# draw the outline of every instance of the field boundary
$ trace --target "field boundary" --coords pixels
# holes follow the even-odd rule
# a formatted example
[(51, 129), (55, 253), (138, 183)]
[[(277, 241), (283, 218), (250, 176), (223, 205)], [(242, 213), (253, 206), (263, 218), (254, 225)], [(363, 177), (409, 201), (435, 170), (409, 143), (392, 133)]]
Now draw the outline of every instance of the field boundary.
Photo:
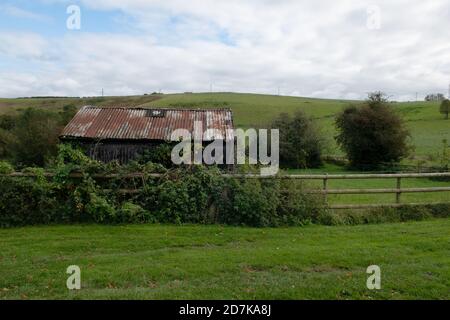
[[(308, 189), (304, 191), (311, 194), (322, 194), (325, 200), (328, 204), (328, 195), (335, 194), (395, 194), (395, 203), (357, 204), (339, 204), (327, 205), (331, 209), (358, 209), (384, 207), (393, 207), (412, 206), (429, 205), (450, 204), (450, 202), (439, 202), (407, 203), (401, 202), (401, 195), (405, 193), (422, 193), (445, 192), (450, 192), (450, 187), (403, 188), (401, 186), (402, 179), (413, 178), (441, 178), (450, 177), (450, 172), (439, 172), (435, 173), (406, 173), (384, 174), (299, 174), (268, 176), (264, 176), (253, 174), (221, 174), (226, 178), (251, 179), (267, 179), (271, 178), (280, 179), (317, 180), (322, 180), (322, 188), (318, 189)], [(341, 179), (351, 180), (360, 179), (396, 179), (396, 188), (347, 189), (328, 189), (328, 180), (338, 180)], [(146, 173), (136, 172), (125, 174), (92, 174), (91, 177), (95, 179), (117, 179), (148, 178), (152, 177), (157, 178), (163, 176), (163, 173)], [(39, 176), (34, 173), (14, 172), (9, 174), (0, 174), (0, 177), (15, 177), (19, 178), (34, 177)], [(136, 194), (140, 192), (140, 189), (119, 189), (118, 192), (125, 194)], [(73, 172), (68, 175), (72, 178), (83, 178), (83, 173), (77, 172)], [(44, 176), (50, 178), (56, 175), (51, 172), (44, 172)]]

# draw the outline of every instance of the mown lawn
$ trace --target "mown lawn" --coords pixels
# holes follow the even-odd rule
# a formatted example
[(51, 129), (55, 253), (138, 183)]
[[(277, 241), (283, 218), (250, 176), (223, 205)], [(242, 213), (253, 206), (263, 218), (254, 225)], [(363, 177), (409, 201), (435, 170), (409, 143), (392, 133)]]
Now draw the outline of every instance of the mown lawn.
[[(437, 299), (450, 299), (450, 219), (438, 219), (429, 221), (345, 227), (309, 226), (297, 228), (264, 229), (214, 226), (172, 226), (150, 225), (115, 226), (69, 226), (31, 227), (0, 230), (0, 299), (43, 299), (47, 298), (68, 299), (194, 299)], [(82, 290), (70, 292), (66, 287), (66, 267), (73, 264), (81, 267)], [(367, 290), (366, 285), (366, 267), (373, 264), (381, 266), (381, 290)]]

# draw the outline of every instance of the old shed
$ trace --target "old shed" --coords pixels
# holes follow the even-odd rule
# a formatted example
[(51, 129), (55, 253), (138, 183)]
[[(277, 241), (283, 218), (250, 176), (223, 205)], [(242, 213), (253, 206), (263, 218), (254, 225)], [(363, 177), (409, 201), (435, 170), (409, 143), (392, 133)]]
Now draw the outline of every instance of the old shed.
[[(164, 108), (152, 109), (84, 106), (79, 111), (63, 130), (59, 139), (64, 142), (75, 142), (83, 147), (88, 155), (97, 160), (108, 162), (115, 160), (124, 163), (137, 158), (146, 150), (150, 150), (160, 144), (169, 142), (173, 131), (177, 129), (185, 129), (193, 134), (195, 123), (201, 123), (203, 130), (214, 129), (226, 139), (233, 139), (229, 129), (233, 129), (233, 121), (231, 109), (168, 109)], [(204, 141), (213, 140), (213, 136), (207, 136)]]

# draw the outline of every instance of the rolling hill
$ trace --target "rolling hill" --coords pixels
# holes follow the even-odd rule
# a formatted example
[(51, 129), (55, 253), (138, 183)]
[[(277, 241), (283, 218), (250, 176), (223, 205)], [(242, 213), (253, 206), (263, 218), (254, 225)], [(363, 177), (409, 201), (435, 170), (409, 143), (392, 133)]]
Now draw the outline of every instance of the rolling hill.
[[(316, 120), (327, 140), (327, 154), (334, 155), (343, 155), (334, 141), (335, 130), (334, 121), (334, 116), (349, 104), (360, 102), (354, 101), (294, 97), (253, 94), (231, 93), (185, 93), (183, 94), (169, 94), (115, 97), (71, 98), (34, 98), (0, 99), (0, 114), (13, 112), (28, 107), (33, 107), (51, 110), (60, 110), (63, 106), (72, 104), (78, 107), (85, 105), (110, 106), (161, 107), (200, 108), (220, 108), (225, 107), (233, 109), (235, 126), (244, 128), (264, 126), (280, 113), (284, 112), (291, 113), (301, 109)], [(444, 139), (450, 142), (450, 121), (445, 119), (438, 113), (438, 102), (393, 102), (392, 106), (406, 121), (411, 133), (412, 144), (416, 147), (411, 157), (404, 162), (413, 163), (425, 161), (429, 163), (434, 163), (438, 161), (438, 153), (442, 152)]]

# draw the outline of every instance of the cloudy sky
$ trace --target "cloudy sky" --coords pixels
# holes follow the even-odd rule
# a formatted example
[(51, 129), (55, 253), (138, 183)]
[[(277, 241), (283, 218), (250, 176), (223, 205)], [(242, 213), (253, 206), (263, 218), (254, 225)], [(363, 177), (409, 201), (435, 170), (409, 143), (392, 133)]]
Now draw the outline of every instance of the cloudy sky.
[[(0, 0), (0, 97), (35, 96), (39, 95), (92, 96), (100, 95), (103, 87), (106, 95), (127, 95), (147, 93), (160, 90), (165, 93), (191, 91), (197, 92), (226, 91), (264, 93), (312, 97), (356, 99), (364, 97), (368, 91), (379, 90), (387, 92), (396, 100), (415, 100), (416, 92), (421, 99), (426, 93), (435, 92), (447, 93), (450, 80), (450, 0), (388, 0), (382, 1), (334, 0), (222, 0), (79, 0)], [(77, 11), (71, 4), (80, 8), (79, 29)]]

